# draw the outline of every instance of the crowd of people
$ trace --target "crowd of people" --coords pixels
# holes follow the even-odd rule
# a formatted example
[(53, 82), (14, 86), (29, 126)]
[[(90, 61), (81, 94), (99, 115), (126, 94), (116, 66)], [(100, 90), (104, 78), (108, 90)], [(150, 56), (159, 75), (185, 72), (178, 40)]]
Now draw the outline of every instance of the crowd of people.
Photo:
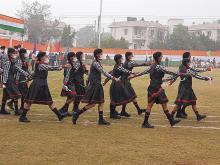
[[(123, 117), (128, 117), (132, 116), (126, 110), (127, 104), (131, 103), (135, 106), (138, 115), (144, 114), (144, 120), (142, 124), (142, 128), (155, 128), (149, 122), (151, 111), (154, 104), (160, 104), (171, 126), (173, 126), (180, 122), (180, 118), (188, 118), (184, 108), (191, 105), (198, 121), (207, 117), (199, 113), (197, 109), (196, 102), (197, 98), (192, 88), (192, 79), (194, 78), (206, 81), (212, 80), (211, 77), (202, 76), (200, 72), (212, 71), (211, 67), (200, 69), (194, 68), (191, 64), (192, 61), (190, 52), (185, 52), (182, 57), (182, 61), (178, 71), (174, 72), (169, 70), (161, 64), (163, 57), (162, 52), (155, 52), (152, 57), (152, 61), (145, 62), (141, 64), (134, 61), (132, 52), (125, 53), (125, 62), (123, 62), (123, 56), (117, 53), (114, 57), (115, 64), (111, 72), (106, 72), (102, 65), (102, 59), (103, 53), (102, 49), (94, 49), (93, 58), (89, 71), (84, 64), (83, 59), (83, 52), (69, 52), (67, 55), (66, 63), (54, 63), (55, 57), (50, 60), (45, 52), (39, 52), (35, 58), (35, 63), (33, 67), (33, 73), (29, 72), (30, 63), (29, 56), (26, 49), (16, 46), (13, 48), (6, 48), (2, 45), (0, 55), (0, 60), (1, 86), (3, 90), (0, 115), (11, 115), (6, 109), (6, 104), (15, 110), (15, 115), (19, 117), (19, 122), (29, 123), (30, 121), (27, 116), (32, 104), (47, 105), (60, 121), (69, 116), (72, 116), (72, 124), (76, 124), (82, 114), (88, 110), (98, 105), (98, 112), (99, 116), (98, 121), (98, 125), (111, 125), (103, 116), (103, 108), (105, 100), (103, 87), (111, 80), (110, 91), (110, 118), (119, 120)], [(63, 86), (61, 90), (61, 97), (67, 97), (64, 104), (59, 110), (55, 105), (51, 96), (47, 81), (48, 77), (48, 71), (59, 71), (64, 70)], [(147, 74), (150, 76), (150, 83), (147, 90), (148, 104), (146, 108), (140, 108), (137, 99), (137, 95), (130, 80)], [(180, 78), (178, 91), (173, 111), (169, 111), (167, 105), (168, 101), (163, 84), (171, 85)], [(147, 67), (143, 72), (136, 72), (132, 69), (136, 67)], [(73, 109), (71, 114), (69, 111), (69, 107), (73, 102)], [(117, 106), (122, 106), (121, 113), (116, 110)], [(100, 75), (107, 77), (103, 83)], [(84, 107), (80, 108), (80, 103), (87, 103)], [(85, 80), (84, 75), (88, 75), (88, 80)], [(171, 76), (165, 78), (166, 74)], [(18, 102), (20, 99), (20, 109)], [(31, 81), (30, 85), (27, 84)]]

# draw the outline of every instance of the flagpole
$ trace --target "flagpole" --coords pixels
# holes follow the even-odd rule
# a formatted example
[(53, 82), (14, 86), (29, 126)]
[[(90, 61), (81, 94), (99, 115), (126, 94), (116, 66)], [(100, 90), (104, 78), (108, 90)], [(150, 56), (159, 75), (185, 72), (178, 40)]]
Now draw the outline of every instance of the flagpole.
[(101, 48), (101, 27), (102, 13), (102, 5), (103, 1), (102, 3), (103, 0), (100, 0), (100, 8), (99, 21), (99, 27), (98, 31), (99, 29), (98, 34), (99, 32), (98, 37), (98, 48)]

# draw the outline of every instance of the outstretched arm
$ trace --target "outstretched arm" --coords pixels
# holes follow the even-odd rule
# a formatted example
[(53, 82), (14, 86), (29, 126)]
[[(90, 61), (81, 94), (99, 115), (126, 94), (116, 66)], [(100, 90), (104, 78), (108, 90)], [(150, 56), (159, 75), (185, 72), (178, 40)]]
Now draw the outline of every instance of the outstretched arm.
[(53, 71), (56, 70), (61, 70), (61, 68), (57, 66), (51, 66), (47, 64), (39, 64), (39, 70)]
[[(106, 78), (103, 83), (102, 85), (104, 86), (111, 80), (108, 78)], [(113, 71), (111, 71), (108, 73), (112, 75)]]
[(160, 65), (157, 65), (156, 68), (157, 70), (162, 72), (166, 74), (173, 75), (174, 76), (178, 74), (176, 73), (175, 73), (166, 69), (166, 68)]
[(107, 72), (103, 70), (103, 68), (98, 62), (94, 62), (93, 65), (94, 67), (106, 77), (110, 79), (115, 79), (112, 75)]
[(208, 77), (200, 75), (196, 72), (190, 69), (187, 70), (187, 74), (188, 74), (193, 77), (200, 80), (203, 80), (208, 81), (213, 79), (210, 77)]
[(151, 70), (151, 67), (148, 68), (144, 70), (144, 71), (139, 73), (135, 75), (132, 75), (128, 77), (129, 80), (134, 78), (139, 77), (146, 74), (149, 74)]
[(122, 72), (124, 73), (131, 74), (135, 74), (133, 72), (128, 70), (121, 66), (118, 66), (117, 69)]
[(211, 70), (211, 68), (200, 69), (192, 67), (190, 67), (190, 71), (191, 69), (192, 71), (201, 73), (204, 72)]
[(134, 61), (130, 61), (128, 64), (129, 69), (130, 68), (137, 67), (146, 66), (150, 66), (151, 64), (151, 62), (147, 62), (139, 64), (138, 63)]

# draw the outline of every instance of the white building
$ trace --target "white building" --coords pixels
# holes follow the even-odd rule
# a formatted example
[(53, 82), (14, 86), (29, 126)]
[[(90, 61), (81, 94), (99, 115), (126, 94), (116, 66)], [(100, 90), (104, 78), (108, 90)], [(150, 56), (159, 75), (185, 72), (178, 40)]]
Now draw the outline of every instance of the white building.
[(183, 25), (184, 23), (184, 19), (169, 19), (168, 22), (169, 33), (172, 34), (175, 28), (179, 25)]
[(164, 38), (168, 31), (168, 27), (166, 26), (164, 26), (157, 21), (158, 22), (139, 20), (141, 21), (133, 20), (129, 21), (129, 19), (126, 21), (118, 22), (114, 22), (109, 26), (111, 29), (112, 36), (116, 39), (121, 39), (122, 37), (129, 42), (130, 46), (128, 47), (131, 49), (148, 49), (148, 45), (149, 45), (151, 41), (158, 39), (160, 40), (164, 39)]
[(189, 26), (189, 32), (194, 33), (196, 35), (200, 35), (202, 34), (209, 37), (211, 39), (215, 41), (220, 40), (220, 23), (206, 23), (202, 24)]

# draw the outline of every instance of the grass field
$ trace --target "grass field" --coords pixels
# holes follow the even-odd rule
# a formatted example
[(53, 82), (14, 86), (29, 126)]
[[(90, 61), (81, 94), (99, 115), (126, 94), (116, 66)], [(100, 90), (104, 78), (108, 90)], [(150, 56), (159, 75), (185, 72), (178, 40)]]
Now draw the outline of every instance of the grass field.
[[(220, 163), (220, 99), (220, 70), (216, 70), (211, 73), (206, 73), (215, 77), (212, 83), (195, 80), (193, 86), (198, 98), (198, 107), (200, 112), (208, 115), (208, 118), (201, 122), (196, 122), (195, 117), (190, 108), (186, 111), (189, 113), (189, 118), (183, 121), (174, 128), (170, 128), (167, 122), (160, 106), (156, 105), (153, 110), (153, 113), (150, 119), (152, 124), (157, 127), (154, 129), (142, 129), (141, 124), (143, 120), (143, 116), (138, 116), (133, 105), (129, 103), (128, 110), (132, 115), (130, 119), (113, 120), (109, 119), (109, 83), (105, 88), (105, 114), (106, 118), (111, 121), (111, 126), (98, 126), (97, 121), (98, 117), (97, 110), (90, 111), (81, 116), (76, 126), (71, 125), (71, 118), (66, 118), (63, 122), (58, 122), (56, 118), (47, 106), (41, 106), (33, 105), (28, 116), (32, 122), (28, 124), (19, 123), (15, 116), (0, 116), (0, 165), (25, 165), (27, 164), (40, 165), (56, 164), (61, 165), (101, 165), (105, 164), (118, 165), (195, 165), (219, 165)], [(49, 77), (49, 84), (54, 101), (57, 107), (61, 107), (65, 99), (60, 97), (60, 93), (62, 86), (62, 72), (50, 72)], [(132, 80), (133, 85), (138, 95), (138, 99), (139, 103), (142, 107), (146, 107), (147, 98), (146, 93), (149, 82), (148, 76)], [(173, 103), (177, 93), (178, 82), (171, 87), (166, 88), (166, 92), (170, 100), (169, 105), (171, 111), (173, 107)], [(2, 96), (2, 88), (0, 91)]]

